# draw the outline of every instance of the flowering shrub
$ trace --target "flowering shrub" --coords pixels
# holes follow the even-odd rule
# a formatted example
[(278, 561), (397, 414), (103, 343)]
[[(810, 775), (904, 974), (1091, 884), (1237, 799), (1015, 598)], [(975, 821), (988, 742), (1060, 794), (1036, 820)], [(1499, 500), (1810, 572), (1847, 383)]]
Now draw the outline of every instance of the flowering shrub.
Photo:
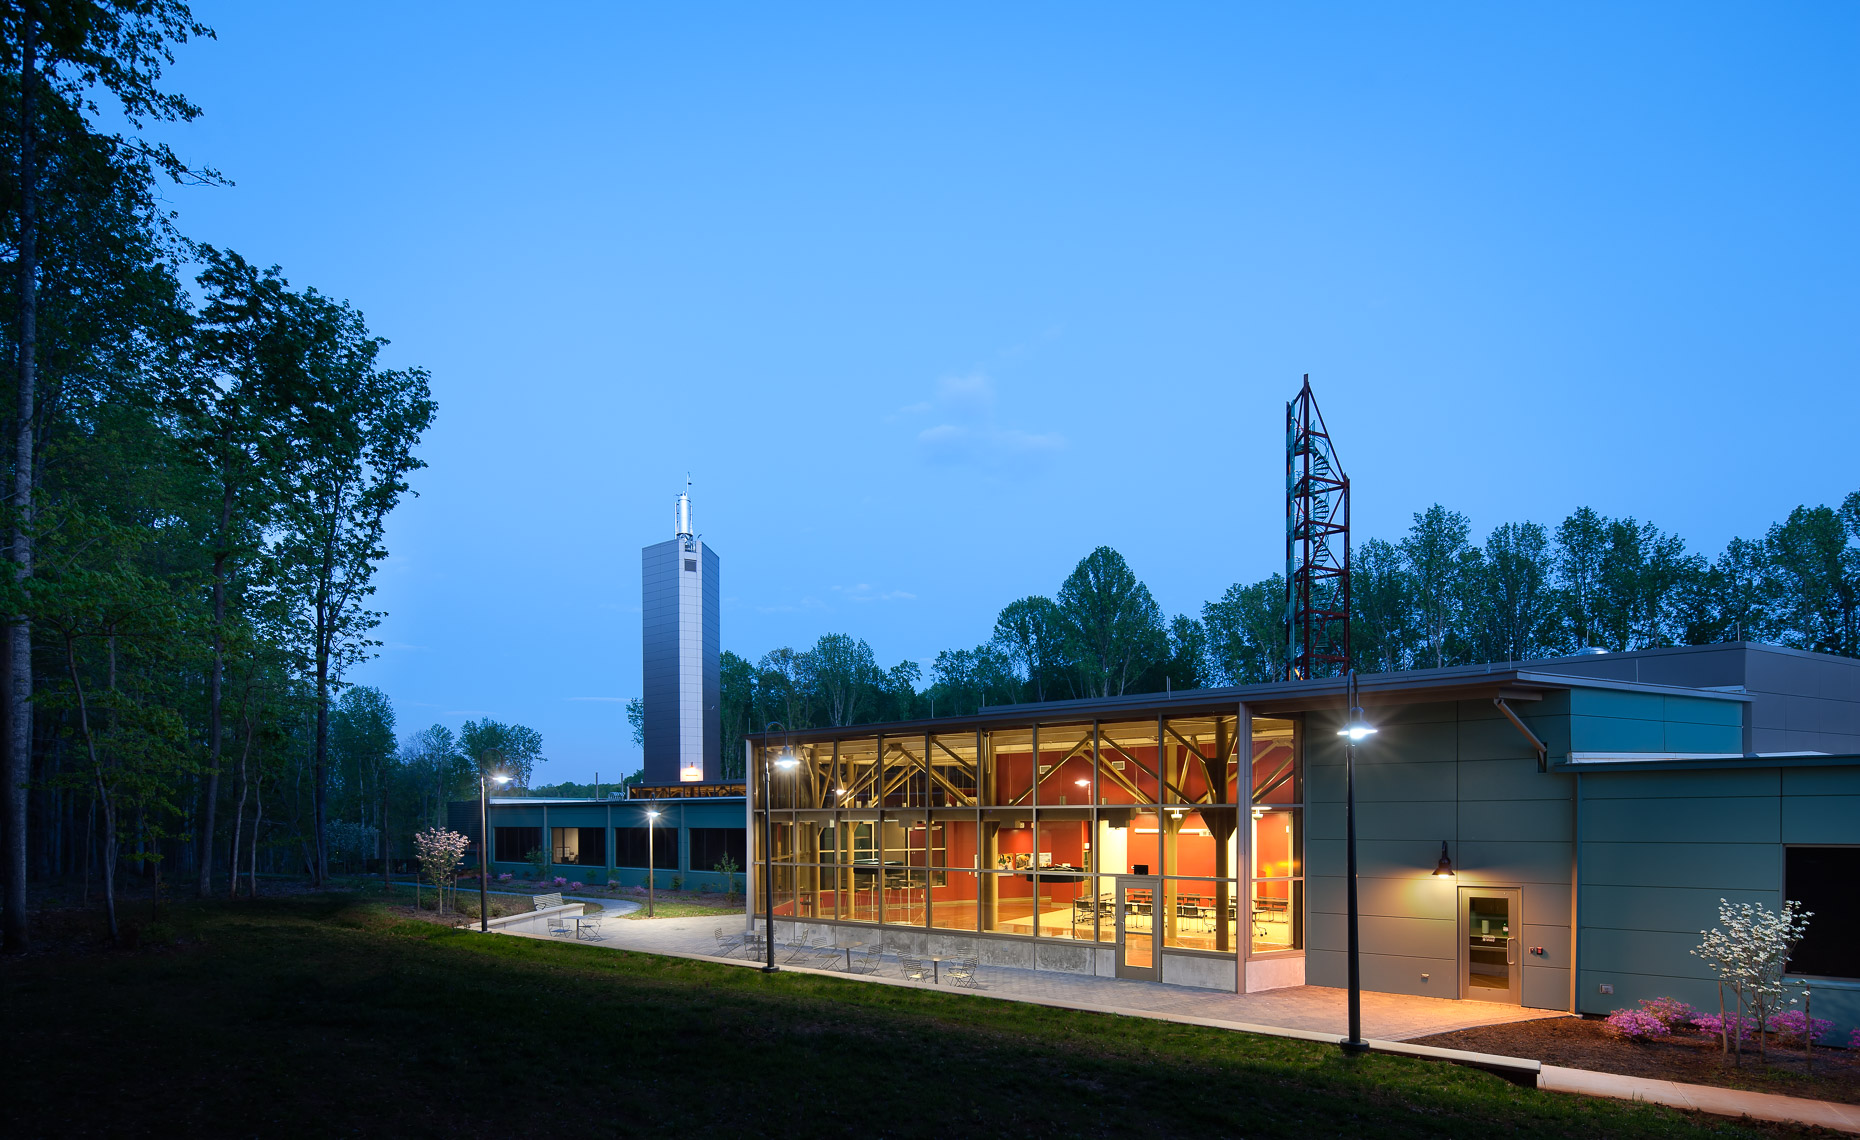
[(584, 884), (580, 882), (572, 881), (566, 884), (568, 889), (574, 891), (579, 892), (584, 889)]
[(1848, 1048), (1855, 1050), (1860, 1050), (1860, 1026), (1850, 1032), (1848, 1043)]
[(554, 877), (551, 884), (559, 888), (569, 886), (568, 880), (563, 877)]
[(1832, 1035), (1834, 1024), (1831, 1020), (1816, 1018), (1810, 1019), (1802, 1011), (1790, 1010), (1770, 1018), (1767, 1029), (1781, 1037), (1802, 1042), (1812, 1029), (1813, 1040), (1820, 1043)]
[(445, 913), (445, 888), (456, 878), (457, 869), (471, 842), (465, 835), (445, 829), (435, 827), (416, 833), (413, 838), (417, 857), (423, 871), (434, 884), (439, 893), (439, 913)]
[(1747, 1016), (1741, 1020), (1741, 1034), (1740, 1030), (1740, 1019), (1734, 1016), (1722, 1019), (1717, 1015), (1704, 1015), (1692, 1019), (1691, 1024), (1708, 1035), (1721, 1035), (1726, 1033), (1726, 1023), (1729, 1024), (1731, 1036), (1740, 1036), (1746, 1040), (1753, 1040), (1757, 1036), (1755, 1020)]
[(497, 881), (502, 882), (510, 882), (514, 877), (512, 873), (507, 872), (505, 873), (500, 873), (497, 877)]
[(1683, 1025), (1688, 1025), (1698, 1012), (1684, 1002), (1668, 997), (1640, 1000), (1640, 1010), (1660, 1021), (1666, 1031), (1670, 1032)]
[(1616, 1037), (1633, 1041), (1643, 1041), (1666, 1035), (1669, 1027), (1656, 1016), (1639, 1009), (1623, 1009), (1612, 1012), (1604, 1021), (1605, 1031)]

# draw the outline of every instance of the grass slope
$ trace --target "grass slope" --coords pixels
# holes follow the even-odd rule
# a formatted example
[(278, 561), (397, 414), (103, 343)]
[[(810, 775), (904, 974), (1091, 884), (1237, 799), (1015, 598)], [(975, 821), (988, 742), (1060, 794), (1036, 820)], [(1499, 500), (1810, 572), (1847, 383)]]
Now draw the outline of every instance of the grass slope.
[(0, 1111), (8, 1135), (444, 1135), (1119, 1136), (1433, 1137), (1778, 1135), (1784, 1132), (1646, 1106), (1525, 1091), (1476, 1071), (1391, 1057), (1342, 1058), (1334, 1048), (1215, 1030), (785, 973), (776, 974), (566, 943), (481, 935), (393, 917), (379, 903), (350, 896), (312, 897), (171, 909), (182, 944), (158, 950), (34, 956), (0, 965), (13, 1093)]

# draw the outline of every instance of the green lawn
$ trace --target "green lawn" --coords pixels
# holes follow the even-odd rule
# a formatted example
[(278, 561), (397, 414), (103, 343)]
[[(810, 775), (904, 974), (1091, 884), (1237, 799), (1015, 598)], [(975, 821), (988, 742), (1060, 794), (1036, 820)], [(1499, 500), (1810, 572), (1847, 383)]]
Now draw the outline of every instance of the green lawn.
[(593, 946), (477, 934), (399, 918), (363, 896), (308, 896), (247, 904), (165, 907), (164, 922), (182, 941), (164, 948), (35, 955), (0, 965), (10, 1059), (5, 1131), (12, 1136), (89, 1135), (740, 1135), (792, 1137), (1165, 1136), (1406, 1137), (1780, 1135), (1649, 1106), (1533, 1093), (1471, 1070), (1381, 1055), (1345, 1059), (1333, 1048), (1203, 1028), (1051, 1009), (949, 994), (647, 956)]

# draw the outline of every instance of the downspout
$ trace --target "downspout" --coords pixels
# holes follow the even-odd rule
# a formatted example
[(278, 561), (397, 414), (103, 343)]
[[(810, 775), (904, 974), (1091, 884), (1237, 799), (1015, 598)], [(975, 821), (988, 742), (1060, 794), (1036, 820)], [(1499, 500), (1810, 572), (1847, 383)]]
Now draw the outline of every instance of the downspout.
[(1581, 774), (1578, 770), (1573, 776), (1572, 809), (1572, 843), (1570, 885), (1570, 957), (1569, 1012), (1579, 1015), (1580, 960), (1581, 953), (1580, 891), (1581, 815), (1582, 805)]

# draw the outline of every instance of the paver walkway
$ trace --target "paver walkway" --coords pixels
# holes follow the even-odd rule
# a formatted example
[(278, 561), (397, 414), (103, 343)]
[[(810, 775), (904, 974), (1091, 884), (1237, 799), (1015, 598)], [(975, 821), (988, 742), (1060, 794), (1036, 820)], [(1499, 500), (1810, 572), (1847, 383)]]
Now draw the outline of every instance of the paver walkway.
[[(1346, 991), (1324, 987), (1302, 986), (1242, 995), (1131, 980), (986, 966), (978, 972), (979, 987), (971, 992), (999, 998), (1335, 1041), (1347, 1030)], [(1536, 1086), (1543, 1090), (1643, 1101), (1718, 1115), (1814, 1125), (1860, 1134), (1860, 1106), (1543, 1065)], [(1363, 992), (1364, 1036), (1372, 1041), (1397, 1042), (1468, 1027), (1566, 1015), (1501, 1005)], [(736, 916), (608, 922), (601, 946), (678, 956), (717, 959), (716, 929), (732, 935), (741, 929)], [(941, 987), (899, 979), (895, 960), (888, 959), (879, 976), (840, 975), (889, 985)], [(1388, 1049), (1442, 1056), (1452, 1051), (1389, 1044)], [(787, 953), (778, 923), (776, 962), (782, 963)]]
[(1756, 1092), (1544, 1065), (1539, 1073), (1539, 1089), (1649, 1102), (1730, 1117), (1748, 1116), (1757, 1120), (1815, 1125), (1849, 1133), (1860, 1133), (1860, 1106)]
[[(1341, 1036), (1347, 1029), (1347, 996), (1344, 990), (1308, 985), (1244, 995), (1150, 982), (983, 965), (974, 991), (997, 997), (1103, 1010), (1186, 1016), (1236, 1026), (1262, 1026)], [(1557, 1016), (1554, 1011), (1526, 1010), (1513, 1006), (1366, 992), (1362, 996), (1364, 1036), (1396, 1041), (1477, 1026)], [(741, 919), (731, 916), (604, 923), (603, 946), (682, 956), (717, 957), (714, 931), (720, 927), (729, 935), (741, 930)], [(895, 959), (887, 959), (878, 977), (906, 985), (930, 985), (899, 981)], [(778, 923), (776, 962), (782, 963), (788, 951), (779, 943), (783, 932)]]

